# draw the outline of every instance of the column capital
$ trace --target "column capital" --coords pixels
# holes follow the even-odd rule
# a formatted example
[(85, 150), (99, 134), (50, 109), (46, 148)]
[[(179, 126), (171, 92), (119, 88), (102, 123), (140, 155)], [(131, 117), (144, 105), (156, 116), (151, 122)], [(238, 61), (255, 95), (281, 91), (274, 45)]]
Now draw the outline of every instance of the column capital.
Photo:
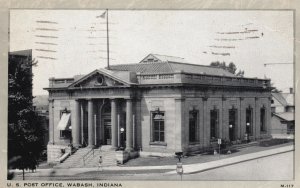
[(48, 99), (49, 104), (50, 103), (54, 102), (54, 99), (50, 98), (52, 99)]
[(88, 98), (85, 100), (89, 101), (93, 101), (93, 98)]

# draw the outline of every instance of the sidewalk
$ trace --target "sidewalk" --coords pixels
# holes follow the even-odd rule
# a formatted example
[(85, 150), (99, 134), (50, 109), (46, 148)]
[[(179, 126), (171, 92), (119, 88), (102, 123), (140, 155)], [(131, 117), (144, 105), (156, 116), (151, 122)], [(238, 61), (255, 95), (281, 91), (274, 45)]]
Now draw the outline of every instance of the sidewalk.
[[(294, 149), (294, 145), (285, 145), (287, 146), (278, 147), (273, 149), (269, 149), (262, 151), (234, 156), (223, 156), (219, 159), (218, 156), (210, 156), (211, 160), (206, 162), (202, 161), (196, 164), (187, 164), (183, 163), (184, 174), (190, 174), (229, 165), (238, 163), (259, 158), (277, 154), (295, 150)], [(152, 173), (158, 173), (168, 175), (176, 174), (176, 162), (171, 165), (149, 166), (119, 166), (103, 167), (100, 172), (104, 174), (126, 174), (132, 174), (143, 173), (147, 174)], [(25, 176), (36, 177), (47, 177), (70, 176), (74, 176), (85, 173), (99, 172), (99, 170), (96, 166), (96, 168), (81, 168), (59, 169), (55, 169), (51, 168), (47, 169), (39, 169), (34, 173), (27, 172)], [(15, 170), (19, 175), (20, 176), (20, 170)], [(222, 158), (222, 157), (226, 157), (227, 158)]]

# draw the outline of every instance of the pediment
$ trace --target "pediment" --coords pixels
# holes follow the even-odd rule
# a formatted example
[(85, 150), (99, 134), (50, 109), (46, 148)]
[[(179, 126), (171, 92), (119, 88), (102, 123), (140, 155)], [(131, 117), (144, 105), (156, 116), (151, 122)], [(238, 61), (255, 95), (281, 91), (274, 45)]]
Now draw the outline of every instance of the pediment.
[(150, 54), (144, 58), (140, 63), (158, 63), (162, 62), (162, 61), (152, 54)]
[(106, 87), (128, 86), (128, 83), (127, 83), (116, 77), (108, 74), (107, 73), (97, 70), (85, 76), (68, 87), (71, 88), (81, 88)]

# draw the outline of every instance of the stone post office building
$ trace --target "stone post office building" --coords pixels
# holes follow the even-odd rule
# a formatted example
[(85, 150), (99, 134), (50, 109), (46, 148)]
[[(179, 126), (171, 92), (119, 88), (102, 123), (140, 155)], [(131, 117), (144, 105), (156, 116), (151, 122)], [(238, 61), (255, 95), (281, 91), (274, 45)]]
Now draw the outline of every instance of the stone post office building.
[(49, 94), (49, 129), (48, 162), (60, 155), (60, 149), (72, 143), (76, 147), (86, 147), (93, 148), (106, 145), (111, 146), (111, 151), (124, 146), (126, 152), (138, 151), (142, 155), (172, 155), (176, 152), (189, 152), (200, 151), (214, 143), (220, 138), (237, 143), (245, 139), (245, 132), (249, 135), (250, 141), (270, 137), (271, 99), (271, 89), (270, 80), (264, 79), (238, 77), (220, 68), (185, 63), (183, 58), (150, 54), (137, 64), (127, 64), (113, 65), (105, 69), (99, 69), (83, 76), (75, 76), (71, 78), (50, 78), (48, 90)]

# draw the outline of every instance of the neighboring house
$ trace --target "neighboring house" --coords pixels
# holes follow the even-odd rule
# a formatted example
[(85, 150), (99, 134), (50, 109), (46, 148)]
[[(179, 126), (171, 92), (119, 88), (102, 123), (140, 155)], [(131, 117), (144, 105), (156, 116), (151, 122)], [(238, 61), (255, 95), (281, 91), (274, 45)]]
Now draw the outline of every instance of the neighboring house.
[(44, 143), (44, 147), (46, 148), (49, 141), (49, 108), (48, 95), (38, 95), (33, 98), (33, 105), (34, 109), (38, 114), (40, 118), (41, 122), (41, 126), (43, 127), (44, 131), (44, 138), (43, 136)]
[(183, 58), (150, 54), (139, 63), (114, 65), (104, 69), (99, 69), (81, 77), (65, 78), (49, 78), (49, 87), (45, 88), (49, 93), (49, 127), (48, 162), (55, 161), (55, 157), (60, 156), (61, 150), (71, 143), (76, 147), (87, 147), (92, 148), (107, 145), (113, 150), (125, 147), (127, 158), (133, 152), (139, 152), (143, 155), (172, 155), (176, 152), (197, 152), (216, 144), (218, 138), (236, 143), (240, 143), (244, 140), (246, 132), (251, 140), (270, 138), (271, 108), (271, 85), (269, 79), (245, 78), (238, 77), (221, 68), (186, 63)]
[(294, 93), (292, 88), (290, 88), (290, 92), (286, 93), (272, 92), (272, 98), (271, 102), (272, 116), (271, 121), (272, 129), (271, 133), (274, 137), (279, 135), (294, 134), (295, 126), (294, 113), (295, 109), (294, 100)]

